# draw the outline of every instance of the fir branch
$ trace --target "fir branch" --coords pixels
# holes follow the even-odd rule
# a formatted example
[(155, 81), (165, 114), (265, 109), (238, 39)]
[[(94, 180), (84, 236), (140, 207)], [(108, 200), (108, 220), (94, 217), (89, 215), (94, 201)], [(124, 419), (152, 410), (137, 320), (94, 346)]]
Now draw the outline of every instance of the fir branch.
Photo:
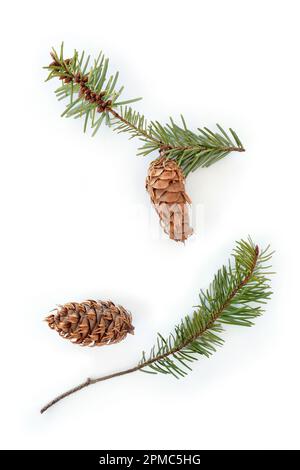
[(185, 375), (190, 368), (189, 364), (198, 359), (198, 354), (208, 357), (215, 351), (215, 347), (220, 345), (224, 342), (219, 335), (223, 330), (222, 324), (228, 324), (246, 326), (253, 326), (252, 320), (261, 315), (263, 311), (261, 305), (270, 297), (271, 293), (265, 271), (268, 267), (264, 265), (271, 257), (272, 253), (268, 253), (268, 248), (260, 253), (258, 248), (250, 239), (246, 242), (240, 241), (233, 253), (234, 261), (234, 268), (229, 262), (228, 267), (224, 266), (217, 272), (212, 283), (207, 291), (201, 291), (198, 305), (192, 316), (186, 316), (170, 335), (166, 339), (158, 333), (157, 342), (147, 358), (144, 352), (140, 365), (144, 366), (145, 370), (149, 367), (155, 373), (171, 374), (178, 378)]
[(141, 361), (135, 366), (126, 370), (93, 379), (88, 378), (85, 382), (57, 397), (42, 408), (41, 414), (62, 399), (90, 385), (116, 377), (129, 374), (138, 370), (153, 374), (161, 373), (171, 375), (177, 378), (184, 377), (191, 368), (191, 364), (201, 356), (209, 357), (224, 341), (220, 336), (223, 331), (223, 324), (246, 326), (253, 326), (253, 320), (263, 313), (263, 306), (272, 294), (269, 284), (270, 267), (269, 262), (273, 253), (269, 251), (269, 247), (261, 251), (250, 238), (246, 241), (242, 240), (238, 242), (233, 252), (233, 263), (229, 262), (227, 266), (223, 266), (217, 273), (208, 289), (200, 292), (198, 305), (191, 316), (186, 316), (168, 337), (158, 334), (156, 343), (151, 350), (149, 355), (143, 352)]
[(186, 175), (200, 167), (207, 167), (220, 160), (233, 151), (244, 152), (244, 147), (235, 132), (230, 128), (228, 134), (221, 126), (217, 125), (219, 131), (213, 132), (205, 127), (196, 133), (187, 128), (184, 118), (182, 116), (182, 125), (175, 124), (171, 117), (169, 123), (163, 125), (157, 121), (147, 122), (144, 116), (132, 109), (128, 105), (142, 98), (136, 98), (125, 100), (120, 99), (124, 86), (116, 90), (119, 73), (114, 74), (107, 78), (109, 60), (101, 53), (89, 69), (90, 55), (86, 59), (84, 51), (81, 55), (75, 50), (72, 58), (64, 59), (63, 43), (59, 54), (53, 49), (51, 55), (53, 62), (45, 68), (50, 71), (47, 80), (58, 78), (62, 81), (62, 85), (55, 91), (59, 100), (67, 99), (68, 103), (62, 116), (78, 118), (84, 117), (84, 131), (91, 125), (93, 137), (104, 122), (118, 132), (128, 132), (133, 137), (139, 138), (143, 143), (139, 150), (138, 155), (146, 156), (151, 153), (163, 150), (166, 157), (173, 159), (180, 165)]

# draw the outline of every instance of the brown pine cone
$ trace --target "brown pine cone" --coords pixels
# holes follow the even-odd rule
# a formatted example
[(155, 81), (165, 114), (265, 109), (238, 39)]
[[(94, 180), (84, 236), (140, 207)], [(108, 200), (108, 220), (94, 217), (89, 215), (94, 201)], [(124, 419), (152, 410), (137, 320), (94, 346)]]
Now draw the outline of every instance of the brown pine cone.
[(177, 241), (185, 241), (193, 232), (189, 222), (188, 205), (192, 202), (185, 191), (185, 187), (184, 183), (185, 179), (183, 172), (176, 162), (162, 156), (151, 163), (148, 171), (148, 175), (146, 179), (146, 189), (150, 196), (152, 202), (160, 218), (160, 222), (164, 231), (169, 235), (170, 239)]
[(134, 334), (134, 328), (131, 323), (132, 319), (131, 314), (122, 307), (116, 305), (110, 301), (100, 301), (88, 300), (81, 303), (73, 302), (58, 306), (57, 309), (46, 318), (49, 327), (57, 331), (59, 335), (77, 344), (84, 346), (100, 346), (119, 342), (125, 338), (128, 333)]

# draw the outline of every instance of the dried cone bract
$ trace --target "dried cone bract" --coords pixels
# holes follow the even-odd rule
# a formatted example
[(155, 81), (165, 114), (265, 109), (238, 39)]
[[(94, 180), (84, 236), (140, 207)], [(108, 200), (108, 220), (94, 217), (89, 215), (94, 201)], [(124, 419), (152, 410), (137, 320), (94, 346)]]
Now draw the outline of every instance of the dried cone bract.
[(164, 231), (168, 234), (170, 238), (176, 241), (184, 241), (194, 232), (189, 223), (188, 205), (191, 201), (185, 190), (185, 178), (182, 170), (176, 162), (162, 156), (150, 164), (146, 181), (146, 188), (150, 196), (152, 202), (160, 218), (160, 221)]
[(128, 333), (133, 334), (134, 328), (132, 325), (132, 318), (130, 313), (120, 306), (116, 306), (112, 301), (100, 301), (88, 300), (81, 303), (69, 303), (57, 307), (57, 309), (46, 318), (49, 327), (57, 331), (59, 335), (77, 344), (84, 346), (100, 346), (119, 342), (125, 338)]

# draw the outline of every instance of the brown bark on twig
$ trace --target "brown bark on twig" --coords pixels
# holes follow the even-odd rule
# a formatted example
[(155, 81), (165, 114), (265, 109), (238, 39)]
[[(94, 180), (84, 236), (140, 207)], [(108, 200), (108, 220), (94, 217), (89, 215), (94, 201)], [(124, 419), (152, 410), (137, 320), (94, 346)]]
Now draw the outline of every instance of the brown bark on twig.
[(259, 256), (259, 247), (255, 246), (255, 257), (248, 273), (235, 288), (231, 291), (226, 300), (216, 312), (215, 312), (210, 321), (206, 326), (205, 329), (190, 337), (183, 343), (179, 346), (146, 362), (125, 370), (93, 379), (89, 378), (84, 382), (58, 396), (52, 400), (41, 409), (41, 413), (43, 413), (51, 407), (63, 399), (93, 384), (135, 372), (148, 366), (155, 362), (163, 359), (179, 351), (195, 340), (198, 337), (205, 333), (222, 314), (227, 307), (229, 306), (231, 301), (237, 294), (252, 278)]

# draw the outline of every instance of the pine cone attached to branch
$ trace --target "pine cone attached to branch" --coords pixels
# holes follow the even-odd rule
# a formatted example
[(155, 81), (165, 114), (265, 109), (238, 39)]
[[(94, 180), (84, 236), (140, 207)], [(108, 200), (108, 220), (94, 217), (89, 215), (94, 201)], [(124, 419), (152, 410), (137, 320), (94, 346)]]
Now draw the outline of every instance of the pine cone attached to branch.
[(164, 231), (169, 235), (170, 239), (183, 242), (194, 232), (189, 223), (188, 205), (191, 201), (185, 190), (185, 178), (182, 170), (175, 161), (165, 157), (162, 152), (160, 157), (151, 163), (148, 171), (148, 175), (146, 179), (146, 189), (150, 196), (152, 202), (159, 216), (161, 225)]
[(100, 301), (88, 300), (81, 303), (77, 303), (73, 302), (58, 306), (56, 310), (46, 318), (49, 327), (57, 331), (59, 335), (77, 344), (84, 346), (100, 346), (119, 342), (125, 338), (128, 333), (134, 334), (134, 328), (131, 323), (132, 319), (131, 314), (122, 307), (116, 305), (110, 301)]

